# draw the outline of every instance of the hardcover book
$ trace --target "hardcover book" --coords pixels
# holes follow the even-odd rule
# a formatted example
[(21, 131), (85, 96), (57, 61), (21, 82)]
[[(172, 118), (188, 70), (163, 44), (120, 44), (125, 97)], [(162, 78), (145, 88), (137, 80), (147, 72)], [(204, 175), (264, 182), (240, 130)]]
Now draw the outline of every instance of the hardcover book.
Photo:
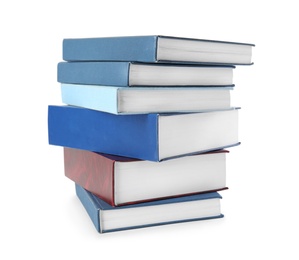
[(109, 62), (103, 62), (62, 62), (58, 63), (58, 82), (62, 83), (100, 85), (106, 85), (127, 87), (142, 86), (233, 86), (233, 71), (234, 67), (230, 66), (211, 66), (176, 64), (170, 64), (122, 62), (113, 61)]
[(148, 36), (109, 37), (95, 38), (67, 39), (63, 39), (63, 59), (67, 61), (107, 61), (111, 60), (122, 61), (157, 62), (185, 62), (208, 63), (231, 64), (252, 64), (251, 57), (253, 44), (232, 42), (223, 41), (207, 40), (177, 37), (150, 35)]
[(100, 233), (119, 231), (161, 225), (172, 224), (185, 222), (211, 219), (224, 217), (221, 213), (221, 207), (220, 203), (221, 197), (217, 192), (192, 195), (184, 197), (161, 200), (119, 207), (113, 207), (90, 192), (86, 190), (77, 184), (75, 184), (77, 196), (86, 210), (96, 229)]
[(153, 162), (134, 159), (69, 148), (64, 148), (64, 162), (65, 176), (100, 198), (109, 204), (113, 206), (136, 203), (170, 197), (174, 197), (206, 192), (217, 191), (226, 189), (226, 155), (227, 151), (222, 151), (198, 155), (187, 156), (161, 162)]
[(48, 134), (50, 144), (66, 147), (92, 151), (140, 159), (144, 160), (157, 161), (196, 153), (200, 153), (223, 148), (239, 144), (238, 137), (238, 109), (234, 109), (221, 111), (213, 111), (200, 113), (146, 114), (124, 115), (118, 115), (82, 108), (70, 106), (49, 106), (48, 111)]
[(231, 108), (230, 101), (230, 93), (233, 88), (225, 87), (211, 87), (207, 88), (203, 87), (166, 87), (162, 88), (158, 87), (138, 87), (134, 88), (92, 85), (68, 84), (61, 84), (61, 90), (62, 102), (68, 105), (77, 106), (115, 114), (133, 114), (171, 112), (197, 112), (209, 110), (222, 110)]

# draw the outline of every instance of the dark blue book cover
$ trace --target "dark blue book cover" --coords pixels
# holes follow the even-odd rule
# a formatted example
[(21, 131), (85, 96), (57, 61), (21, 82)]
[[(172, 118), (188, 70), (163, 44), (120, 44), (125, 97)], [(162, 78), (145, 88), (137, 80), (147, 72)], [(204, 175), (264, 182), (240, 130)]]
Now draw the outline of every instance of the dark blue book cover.
[(192, 221), (204, 220), (224, 217), (221, 213), (220, 200), (222, 197), (216, 192), (206, 193), (181, 197), (129, 205), (116, 207), (113, 207), (77, 184), (75, 184), (76, 194), (84, 207), (98, 232), (102, 233), (126, 230), (128, 229), (141, 228), (153, 226), (171, 224)]
[(117, 115), (83, 108), (68, 106), (49, 106), (48, 111), (48, 130), (49, 144), (73, 148), (134, 158), (153, 161), (159, 161), (180, 156), (205, 152), (233, 146), (239, 144), (238, 137), (238, 109), (234, 109), (219, 111), (213, 111), (201, 113), (147, 114), (125, 115)]

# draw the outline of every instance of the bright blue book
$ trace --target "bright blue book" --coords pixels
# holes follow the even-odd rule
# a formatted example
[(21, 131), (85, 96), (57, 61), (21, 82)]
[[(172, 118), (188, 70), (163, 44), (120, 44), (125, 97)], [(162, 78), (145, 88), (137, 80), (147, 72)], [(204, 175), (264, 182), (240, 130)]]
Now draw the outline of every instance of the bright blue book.
[(118, 115), (82, 108), (70, 106), (49, 106), (48, 113), (48, 124), (49, 144), (116, 155), (152, 161), (159, 161), (180, 156), (205, 152), (233, 146), (239, 144), (238, 137), (238, 109), (234, 109), (219, 111), (213, 111), (200, 113), (146, 114), (124, 115)]
[(67, 61), (107, 61), (111, 60), (120, 61), (159, 62), (181, 62), (231, 64), (252, 64), (251, 59), (253, 44), (233, 42), (209, 40), (153, 35), (147, 36), (134, 36), (87, 38), (75, 39), (64, 39), (63, 44), (63, 59)]
[(176, 64), (146, 63), (122, 62), (112, 61), (108, 62), (99, 62), (62, 62), (58, 63), (58, 82), (62, 83), (79, 84), (106, 85), (127, 87), (142, 86), (189, 86), (233, 86), (233, 66), (212, 66)]
[(182, 112), (198, 112), (210, 110), (222, 110), (231, 108), (230, 101), (230, 92), (233, 88), (225, 87), (217, 87), (213, 88), (199, 87), (167, 87), (163, 88), (159, 87), (145, 87), (133, 88), (109, 86), (74, 84), (61, 84), (61, 91), (62, 101), (64, 104), (82, 107), (115, 114), (132, 114)]
[(89, 216), (98, 232), (102, 233), (154, 226), (194, 221), (218, 218), (222, 218), (220, 201), (222, 197), (216, 192), (206, 193), (176, 198), (167, 199), (124, 206), (117, 207), (113, 207), (102, 200), (90, 192), (86, 190), (77, 184), (75, 184), (77, 196), (86, 210)]

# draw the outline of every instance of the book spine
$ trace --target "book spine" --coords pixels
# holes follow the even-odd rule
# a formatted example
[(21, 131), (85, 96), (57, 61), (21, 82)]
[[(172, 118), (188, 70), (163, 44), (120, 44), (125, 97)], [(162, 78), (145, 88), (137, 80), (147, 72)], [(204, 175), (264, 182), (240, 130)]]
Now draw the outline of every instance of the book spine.
[(145, 160), (155, 161), (159, 161), (158, 152), (158, 114), (116, 115), (108, 113), (82, 108), (69, 106), (49, 106), (48, 111), (48, 132), (49, 144), (98, 152)]
[(111, 205), (115, 207), (114, 198), (114, 161), (96, 153), (77, 149), (68, 148), (64, 147), (64, 164), (65, 176), (72, 180), (87, 190), (91, 192)]
[(76, 194), (79, 199), (87, 212), (97, 231), (101, 233), (100, 221), (99, 210), (100, 212), (100, 207), (97, 202), (90, 193), (89, 193), (83, 188), (77, 184), (75, 184), (75, 186)]
[(156, 61), (156, 42), (157, 36), (133, 36), (129, 37), (109, 37), (99, 38), (77, 39), (63, 39), (63, 59), (66, 61), (104, 61), (102, 60), (127, 61), (154, 62)]
[(57, 80), (61, 83), (80, 84), (103, 85), (119, 86), (128, 87), (129, 77), (129, 72), (130, 62), (60, 62), (57, 69), (58, 73), (57, 72), (58, 77)]
[(115, 114), (118, 114), (118, 87), (104, 86), (87, 85), (73, 84), (61, 84), (61, 88), (62, 102), (66, 104), (71, 105), (102, 111)]

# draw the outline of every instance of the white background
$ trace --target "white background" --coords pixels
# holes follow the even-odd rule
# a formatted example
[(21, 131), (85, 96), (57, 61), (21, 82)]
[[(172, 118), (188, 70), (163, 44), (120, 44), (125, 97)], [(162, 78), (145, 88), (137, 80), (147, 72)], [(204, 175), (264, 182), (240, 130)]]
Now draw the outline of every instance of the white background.
[[(222, 259), (298, 259), (299, 206), (298, 199), (298, 111), (299, 39), (298, 30), (299, 18), (297, 1), (163, 1), (62, 1), (2, 1), (0, 5), (1, 103), (1, 158), (0, 219), (1, 259), (108, 259)], [(70, 37), (92, 37), (158, 34), (208, 39), (247, 42), (256, 44), (253, 57), (255, 64), (250, 66), (237, 67), (234, 73), (235, 89), (233, 93), (233, 104), (243, 107), (240, 113), (240, 136), (241, 146), (233, 148), (227, 158), (227, 181), (230, 189), (222, 193), (222, 211), (225, 215), (224, 219), (140, 229), (101, 235), (96, 232), (91, 221), (75, 195), (74, 184), (63, 175), (62, 148), (47, 145), (47, 105), (61, 104), (59, 85), (56, 80), (56, 65), (62, 58), (62, 39)]]

